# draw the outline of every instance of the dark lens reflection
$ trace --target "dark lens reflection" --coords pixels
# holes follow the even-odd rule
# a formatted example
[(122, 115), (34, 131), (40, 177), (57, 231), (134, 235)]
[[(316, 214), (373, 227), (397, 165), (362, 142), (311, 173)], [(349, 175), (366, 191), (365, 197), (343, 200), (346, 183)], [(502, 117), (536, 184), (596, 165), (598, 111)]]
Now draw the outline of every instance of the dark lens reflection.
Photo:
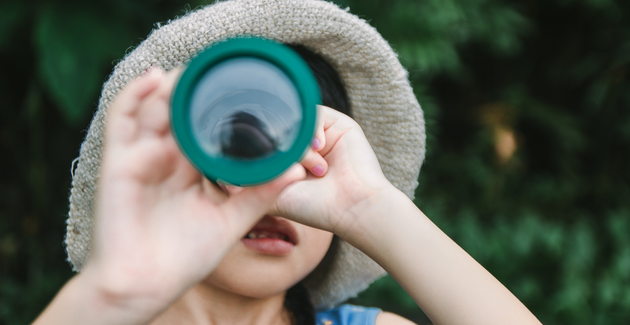
[(277, 144), (274, 140), (266, 131), (260, 119), (253, 115), (246, 112), (238, 112), (230, 117), (230, 122), (222, 125), (219, 131), (221, 139), (221, 149), (224, 154), (235, 158), (252, 159), (264, 156), (276, 151)]

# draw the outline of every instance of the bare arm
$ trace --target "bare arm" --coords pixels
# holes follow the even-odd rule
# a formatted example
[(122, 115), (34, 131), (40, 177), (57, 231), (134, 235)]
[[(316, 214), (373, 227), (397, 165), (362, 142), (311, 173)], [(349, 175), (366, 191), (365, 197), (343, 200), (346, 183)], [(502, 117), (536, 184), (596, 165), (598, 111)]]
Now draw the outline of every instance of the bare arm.
[(348, 232), (344, 239), (367, 254), (388, 271), (391, 276), (399, 282), (435, 324), (541, 324), (522, 303), (494, 277), (428, 219), (403, 193), (392, 187), (353, 207), (350, 217), (358, 221), (354, 225), (355, 229)]
[(34, 324), (147, 324), (189, 288), (203, 279), (215, 268), (225, 255), (264, 214), (286, 186), (304, 177), (304, 167), (295, 166), (275, 181), (261, 186), (248, 188), (228, 198), (224, 192), (200, 175), (188, 162), (179, 150), (170, 132), (168, 112), (170, 94), (177, 77), (177, 71), (165, 74), (158, 69), (134, 81), (121, 92), (109, 108), (95, 216), (95, 225), (90, 259), (79, 275), (70, 280)]
[(526, 307), (496, 279), (428, 219), (414, 204), (411, 200), (393, 186), (383, 175), (378, 161), (358, 124), (343, 114), (326, 107), (319, 107), (324, 118), (320, 123), (317, 137), (324, 146), (319, 152), (328, 162), (327, 174), (321, 178), (309, 177), (304, 181), (298, 182), (280, 197), (274, 212), (305, 224), (331, 231), (361, 250), (386, 269), (405, 289), (435, 324), (541, 324)]
[(377, 325), (413, 325), (416, 324), (407, 319), (398, 315), (392, 313), (386, 312), (381, 312), (377, 317), (375, 323)]
[(58, 293), (49, 305), (32, 325), (59, 324), (140, 324), (132, 315), (131, 319), (125, 316), (124, 309), (118, 308), (114, 305), (109, 305), (106, 300), (102, 300), (92, 286), (88, 281), (83, 281), (82, 275), (77, 275), (70, 280)]

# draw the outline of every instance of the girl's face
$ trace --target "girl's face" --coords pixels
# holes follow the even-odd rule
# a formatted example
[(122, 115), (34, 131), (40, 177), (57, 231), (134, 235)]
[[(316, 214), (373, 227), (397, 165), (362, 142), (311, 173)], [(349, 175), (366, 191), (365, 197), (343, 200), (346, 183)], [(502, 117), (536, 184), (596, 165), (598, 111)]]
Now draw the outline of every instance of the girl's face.
[(239, 243), (232, 248), (219, 265), (206, 279), (205, 283), (240, 295), (255, 298), (262, 298), (274, 296), (287, 290), (307, 276), (321, 262), (332, 242), (333, 234), (329, 232), (307, 226), (279, 217), (265, 216)]

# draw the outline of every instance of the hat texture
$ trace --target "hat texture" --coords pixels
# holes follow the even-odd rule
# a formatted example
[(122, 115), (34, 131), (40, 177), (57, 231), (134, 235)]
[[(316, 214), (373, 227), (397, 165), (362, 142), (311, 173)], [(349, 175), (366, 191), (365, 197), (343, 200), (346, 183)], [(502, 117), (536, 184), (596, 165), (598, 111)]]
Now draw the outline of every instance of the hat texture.
[[(103, 133), (108, 106), (122, 89), (151, 66), (168, 70), (184, 64), (209, 45), (227, 38), (243, 35), (259, 36), (285, 43), (302, 44), (325, 58), (338, 72), (346, 87), (354, 119), (360, 124), (379, 161), (384, 174), (392, 184), (412, 198), (425, 151), (425, 131), (422, 111), (409, 83), (407, 72), (401, 65), (392, 49), (376, 30), (363, 20), (331, 3), (317, 0), (234, 0), (220, 2), (190, 13), (153, 31), (148, 38), (116, 65), (112, 74), (104, 85), (98, 107), (81, 148), (77, 167), (73, 176), (67, 227), (66, 243), (69, 260), (78, 272), (86, 262), (90, 252), (94, 207), (103, 147)], [(329, 308), (355, 295), (386, 272), (363, 253), (340, 239), (324, 265), (316, 269), (304, 282), (317, 309)]]

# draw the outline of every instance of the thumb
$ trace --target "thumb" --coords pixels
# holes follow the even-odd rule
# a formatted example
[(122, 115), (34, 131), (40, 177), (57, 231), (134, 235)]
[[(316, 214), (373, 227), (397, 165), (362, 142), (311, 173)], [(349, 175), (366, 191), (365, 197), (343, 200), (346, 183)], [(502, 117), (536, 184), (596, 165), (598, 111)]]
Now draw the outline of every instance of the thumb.
[(300, 164), (295, 164), (277, 179), (267, 184), (244, 189), (236, 194), (231, 196), (222, 206), (223, 211), (230, 221), (236, 222), (231, 228), (239, 232), (238, 236), (250, 229), (253, 224), (266, 214), (286, 187), (297, 181), (304, 179), (307, 175), (304, 169)]

